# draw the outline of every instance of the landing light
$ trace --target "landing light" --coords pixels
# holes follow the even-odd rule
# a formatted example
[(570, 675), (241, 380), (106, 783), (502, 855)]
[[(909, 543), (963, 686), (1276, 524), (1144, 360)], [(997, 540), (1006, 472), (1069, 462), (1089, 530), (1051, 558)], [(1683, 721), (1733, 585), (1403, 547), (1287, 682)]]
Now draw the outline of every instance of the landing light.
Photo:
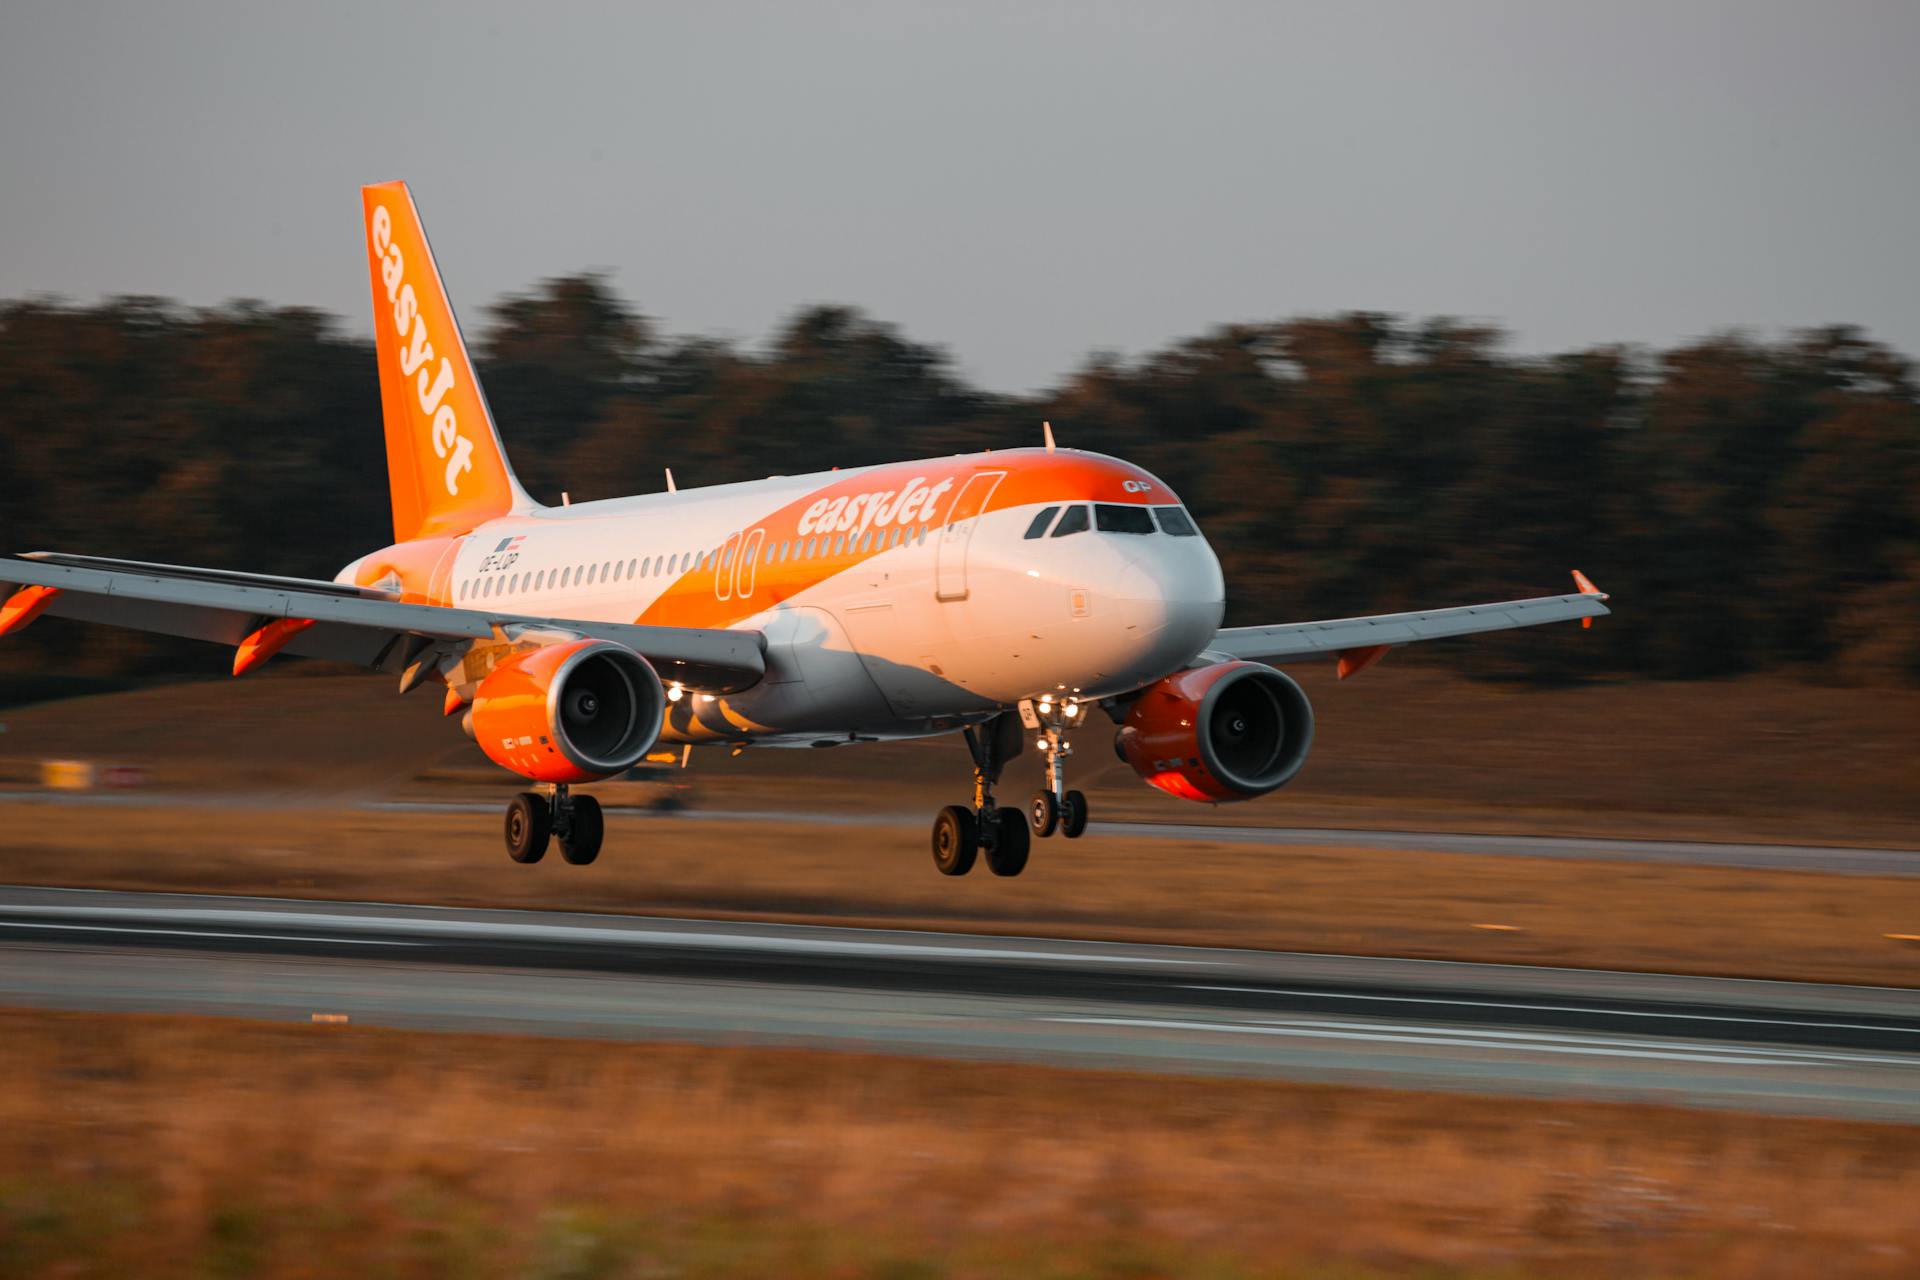
[(1079, 709), (1078, 705), (1070, 703), (1064, 707), (1064, 714), (1068, 719), (1077, 716)]
[(670, 702), (680, 702), (684, 696), (684, 690), (680, 684), (674, 682), (667, 691), (667, 697)]

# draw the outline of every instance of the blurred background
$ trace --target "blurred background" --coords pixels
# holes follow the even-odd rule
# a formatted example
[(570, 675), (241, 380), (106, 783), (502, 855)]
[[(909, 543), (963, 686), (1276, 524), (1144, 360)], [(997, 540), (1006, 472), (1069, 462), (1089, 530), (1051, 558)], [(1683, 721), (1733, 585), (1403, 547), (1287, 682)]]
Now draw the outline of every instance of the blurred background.
[[(1920, 273), (1911, 216), (1920, 203), (1920, 10), (1907, 3), (1313, 4), (146, 5), (15, 1), (0, 16), (0, 545), (323, 577), (391, 537), (357, 188), (394, 177), (411, 183), (518, 476), (546, 503), (681, 487), (1040, 442), (1124, 456), (1172, 484), (1224, 560), (1231, 626), (1557, 593), (1579, 567), (1614, 599), (1600, 623), (1418, 645), (1352, 682), (1301, 669), (1320, 722), (1301, 780), (1260, 804), (1205, 810), (1148, 790), (1088, 733), (1077, 768), (1099, 818), (1182, 826), (1041, 849), (1020, 881), (944, 880), (927, 867), (925, 819), (970, 786), (958, 742), (710, 757), (608, 784), (609, 853), (591, 869), (515, 868), (498, 855), (497, 802), (513, 788), (426, 699), (395, 699), (389, 682), (290, 659), (236, 684), (226, 651), (46, 619), (0, 645), (0, 882), (900, 928), (1920, 987), (1920, 732)], [(1476, 1099), (1417, 1089), (1172, 1077), (757, 1047), (746, 1023), (716, 1046), (394, 1030), (0, 1007), (0, 1276), (166, 1274), (1002, 1276), (1909, 1275), (1920, 1157), (1911, 1126), (1561, 1097)], [(1636, 842), (1547, 855), (1523, 843), (1546, 835)], [(1820, 859), (1865, 849), (1892, 869), (1843, 874)]]

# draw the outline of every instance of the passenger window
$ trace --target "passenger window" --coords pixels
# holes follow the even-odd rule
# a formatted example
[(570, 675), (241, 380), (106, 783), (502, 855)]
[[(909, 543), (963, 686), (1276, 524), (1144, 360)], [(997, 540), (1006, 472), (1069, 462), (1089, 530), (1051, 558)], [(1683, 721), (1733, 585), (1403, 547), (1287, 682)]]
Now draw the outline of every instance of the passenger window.
[(1047, 507), (1038, 512), (1024, 535), (1024, 539), (1031, 540), (1041, 538), (1059, 510), (1059, 505)]
[(1087, 530), (1090, 526), (1088, 510), (1084, 505), (1074, 505), (1066, 508), (1051, 533), (1052, 537), (1059, 538)]
[(630, 559), (628, 564), (626, 578), (631, 581), (636, 575), (639, 563), (636, 559)]
[(1150, 510), (1143, 506), (1114, 504), (1098, 504), (1095, 509), (1097, 527), (1101, 532), (1144, 535), (1155, 533), (1155, 525)]
[(843, 554), (845, 549), (846, 539), (846, 535), (839, 535), (834, 539), (832, 553), (836, 556)]
[(1197, 536), (1197, 529), (1186, 512), (1180, 507), (1166, 506), (1156, 508), (1161, 530), (1171, 536)]

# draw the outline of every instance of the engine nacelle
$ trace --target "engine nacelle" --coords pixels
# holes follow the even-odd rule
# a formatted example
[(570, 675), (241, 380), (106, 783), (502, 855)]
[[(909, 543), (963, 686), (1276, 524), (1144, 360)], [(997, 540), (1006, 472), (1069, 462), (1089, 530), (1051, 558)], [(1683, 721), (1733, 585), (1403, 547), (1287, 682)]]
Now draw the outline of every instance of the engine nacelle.
[(537, 782), (566, 783), (589, 781), (617, 774), (637, 764), (654, 745), (663, 725), (666, 697), (658, 675), (642, 655), (612, 641), (585, 639), (513, 655), (498, 664), (476, 687), (471, 714), (472, 734), (490, 760)]
[(1242, 801), (1265, 795), (1288, 782), (1304, 764), (1312, 741), (1313, 717), (1309, 701), (1297, 682), (1272, 667), (1248, 661), (1227, 661), (1176, 673), (1147, 688), (1137, 700), (1117, 734), (1116, 747), (1123, 759), (1152, 785), (1181, 798), (1205, 802)]

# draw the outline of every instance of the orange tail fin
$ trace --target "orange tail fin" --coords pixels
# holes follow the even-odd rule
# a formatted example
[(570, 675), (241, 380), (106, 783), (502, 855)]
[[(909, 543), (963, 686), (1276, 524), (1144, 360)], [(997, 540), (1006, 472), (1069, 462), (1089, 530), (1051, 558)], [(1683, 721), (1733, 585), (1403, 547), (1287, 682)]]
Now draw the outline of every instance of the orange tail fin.
[(429, 536), (464, 533), (490, 518), (536, 507), (512, 474), (429, 247), (420, 218), (405, 183), (396, 181), (363, 188), (377, 352), (396, 543)]

